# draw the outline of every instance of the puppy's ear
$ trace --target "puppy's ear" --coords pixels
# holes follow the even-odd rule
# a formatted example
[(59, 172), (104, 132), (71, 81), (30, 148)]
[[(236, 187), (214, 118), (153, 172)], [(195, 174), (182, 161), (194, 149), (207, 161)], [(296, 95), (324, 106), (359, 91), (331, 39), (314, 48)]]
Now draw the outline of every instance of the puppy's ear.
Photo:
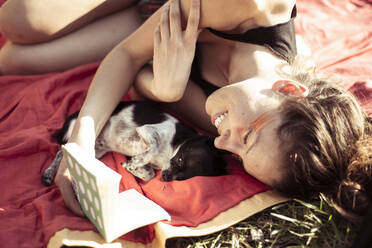
[(225, 150), (219, 149), (214, 146), (214, 141), (212, 141), (212, 143), (214, 150), (221, 156), (230, 155), (234, 154), (230, 152)]
[(204, 142), (209, 146), (213, 146), (214, 148), (214, 138), (207, 136), (206, 135)]
[(218, 154), (225, 155), (231, 155), (234, 154), (228, 151), (224, 150), (223, 150), (216, 148), (216, 150), (220, 153)]
[(226, 175), (228, 174), (226, 169), (227, 165), (227, 163), (223, 158), (219, 158), (221, 159), (215, 160), (214, 169), (214, 171), (216, 176)]
[(214, 142), (214, 138), (207, 136), (205, 139), (206, 144), (210, 147), (211, 147), (213, 151), (215, 151), (218, 155), (222, 156), (227, 155), (231, 155), (232, 153), (228, 151), (219, 149), (215, 147)]

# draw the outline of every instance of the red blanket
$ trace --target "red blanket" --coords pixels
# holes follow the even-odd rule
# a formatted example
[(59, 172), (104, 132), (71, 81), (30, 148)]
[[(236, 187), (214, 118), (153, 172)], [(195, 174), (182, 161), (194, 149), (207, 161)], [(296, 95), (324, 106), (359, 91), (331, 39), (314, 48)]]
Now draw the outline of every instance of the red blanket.
[[(59, 147), (51, 137), (52, 133), (61, 126), (66, 116), (80, 108), (91, 80), (97, 68), (98, 62), (74, 68), (62, 73), (31, 76), (0, 76), (0, 187), (2, 191), (0, 195), (0, 244), (6, 244), (6, 247), (44, 247), (52, 235), (57, 231), (64, 228), (79, 230), (94, 230), (92, 224), (85, 219), (75, 216), (66, 209), (59, 191), (56, 186), (46, 187), (41, 184), (41, 175), (43, 170), (48, 167)], [(343, 86), (349, 88), (357, 95), (368, 112), (372, 114), (372, 74), (371, 70), (372, 52), (372, 6), (371, 1), (343, 0), (297, 0), (298, 14), (296, 22), (296, 32), (301, 35), (312, 50), (313, 57), (324, 73), (338, 75), (337, 80)], [(123, 175), (121, 190), (134, 188), (161, 205), (172, 215), (172, 225), (195, 226), (212, 218), (219, 213), (237, 204), (242, 200), (266, 189), (263, 185), (245, 174), (233, 160), (229, 161), (230, 175), (216, 178), (202, 178), (198, 177), (182, 182), (163, 183), (158, 177), (147, 183), (138, 183), (135, 178), (120, 167), (120, 162), (126, 158), (119, 154), (110, 154), (104, 157), (103, 162)], [(124, 239), (147, 242), (152, 239), (153, 232), (152, 227), (148, 226), (125, 235)]]

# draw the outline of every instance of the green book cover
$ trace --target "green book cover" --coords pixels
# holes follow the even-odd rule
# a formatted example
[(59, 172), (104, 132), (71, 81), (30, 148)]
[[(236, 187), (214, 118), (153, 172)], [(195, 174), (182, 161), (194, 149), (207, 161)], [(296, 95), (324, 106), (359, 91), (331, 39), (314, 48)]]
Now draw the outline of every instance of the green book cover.
[(62, 147), (64, 154), (73, 182), (76, 194), (82, 209), (86, 216), (91, 221), (107, 242), (110, 242), (128, 232), (140, 227), (162, 220), (170, 220), (169, 214), (161, 207), (132, 188), (119, 194), (119, 184), (121, 179), (121, 175), (109, 168), (100, 161), (86, 153), (81, 147), (74, 143), (68, 143)]

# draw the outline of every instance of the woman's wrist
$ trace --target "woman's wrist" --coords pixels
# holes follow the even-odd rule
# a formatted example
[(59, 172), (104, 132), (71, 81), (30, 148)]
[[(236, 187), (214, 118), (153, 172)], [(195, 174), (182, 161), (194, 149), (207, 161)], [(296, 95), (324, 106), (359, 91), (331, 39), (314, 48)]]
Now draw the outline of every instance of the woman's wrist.
[(83, 116), (85, 117), (78, 118), (76, 122), (71, 136), (69, 140), (67, 141), (70, 143), (75, 143), (82, 147), (85, 150), (91, 154), (94, 155), (95, 139), (97, 135), (96, 134), (94, 122), (93, 118), (92, 118), (88, 116)]

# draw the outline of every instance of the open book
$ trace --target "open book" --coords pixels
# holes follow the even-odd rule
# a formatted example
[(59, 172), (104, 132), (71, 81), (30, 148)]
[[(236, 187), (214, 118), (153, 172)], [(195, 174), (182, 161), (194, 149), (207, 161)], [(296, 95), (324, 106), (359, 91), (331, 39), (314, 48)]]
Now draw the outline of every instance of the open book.
[(110, 242), (126, 233), (143, 226), (162, 220), (170, 220), (170, 215), (162, 208), (154, 202), (132, 189), (119, 193), (119, 184), (121, 179), (121, 175), (109, 168), (100, 161), (91, 156), (75, 143), (68, 143), (62, 147), (74, 184), (75, 191), (81, 207), (85, 214), (101, 234), (107, 242)]

